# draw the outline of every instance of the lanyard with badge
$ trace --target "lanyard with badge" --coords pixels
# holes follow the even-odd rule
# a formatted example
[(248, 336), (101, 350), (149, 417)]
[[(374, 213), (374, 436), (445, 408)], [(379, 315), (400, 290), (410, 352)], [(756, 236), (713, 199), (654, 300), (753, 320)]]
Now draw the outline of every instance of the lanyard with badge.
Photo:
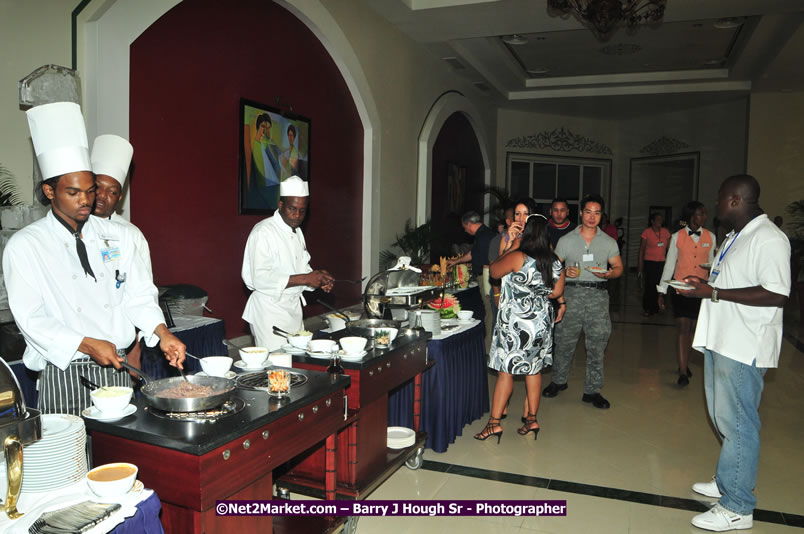
[(727, 253), (730, 249), (738, 237), (740, 232), (737, 232), (728, 244), (728, 246), (724, 246), (722, 251), (720, 252), (717, 263), (711, 271), (709, 280), (708, 281), (709, 285), (715, 284), (714, 283), (720, 273), (722, 263)]

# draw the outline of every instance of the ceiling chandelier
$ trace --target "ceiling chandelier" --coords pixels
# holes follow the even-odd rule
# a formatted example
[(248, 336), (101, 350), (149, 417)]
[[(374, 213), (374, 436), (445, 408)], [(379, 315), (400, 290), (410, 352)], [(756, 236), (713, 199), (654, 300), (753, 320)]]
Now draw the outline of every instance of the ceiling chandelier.
[(584, 24), (592, 28), (599, 38), (604, 39), (608, 37), (610, 32), (622, 21), (630, 28), (634, 28), (642, 22), (651, 23), (659, 23), (664, 15), (667, 0), (547, 0), (549, 11), (556, 12), (563, 16), (572, 13)]

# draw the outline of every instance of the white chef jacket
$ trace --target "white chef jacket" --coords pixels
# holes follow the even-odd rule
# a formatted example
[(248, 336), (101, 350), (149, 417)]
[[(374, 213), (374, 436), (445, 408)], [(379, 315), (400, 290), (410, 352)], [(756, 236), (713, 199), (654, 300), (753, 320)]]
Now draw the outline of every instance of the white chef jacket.
[[(313, 291), (313, 287), (301, 286), (287, 287), (290, 275), (311, 273), (310, 258), (301, 229), (297, 228), (295, 232), (285, 223), (277, 209), (273, 216), (256, 224), (249, 235), (245, 249), (241, 275), (246, 286), (252, 291), (241, 318), (252, 324), (258, 323), (262, 331), (270, 332), (273, 325), (289, 332), (299, 331), (303, 326), (302, 305), (306, 303), (302, 295), (303, 291)], [(287, 341), (271, 333), (267, 337), (271, 341), (269, 349), (275, 349)]]
[[(118, 349), (128, 347), (135, 338), (135, 327), (147, 333), (146, 344), (154, 346), (159, 338), (152, 333), (165, 317), (156, 302), (157, 290), (146, 267), (135, 250), (133, 233), (124, 226), (91, 215), (81, 230), (89, 261), (97, 281), (84, 272), (77, 254), (75, 238), (53, 215), (51, 211), (43, 218), (25, 227), (10, 238), (3, 255), (3, 267), (10, 308), (17, 324), (26, 341), (23, 360), (27, 368), (35, 371), (42, 370), (48, 361), (65, 371), (73, 359), (86, 357), (77, 349), (85, 336), (112, 342)], [(125, 280), (117, 287), (117, 274), (125, 275)]]
[(152, 275), (152, 269), (149, 245), (146, 239), (138, 227), (123, 217), (113, 212), (109, 219), (111, 221), (127, 227), (131, 230), (134, 243), (137, 251), (147, 268), (148, 272)]
[[(703, 298), (692, 346), (697, 350), (707, 349), (750, 366), (756, 359), (756, 366), (762, 368), (777, 367), (781, 346), (783, 309), (778, 307), (750, 306), (722, 300), (716, 303)], [(716, 288), (732, 289), (759, 286), (774, 293), (789, 296), (791, 285), (790, 260), (791, 249), (787, 236), (770, 221), (766, 215), (762, 214), (750, 221), (737, 235), (732, 231), (726, 238), (715, 256), (712, 270), (720, 270), (712, 285)]]

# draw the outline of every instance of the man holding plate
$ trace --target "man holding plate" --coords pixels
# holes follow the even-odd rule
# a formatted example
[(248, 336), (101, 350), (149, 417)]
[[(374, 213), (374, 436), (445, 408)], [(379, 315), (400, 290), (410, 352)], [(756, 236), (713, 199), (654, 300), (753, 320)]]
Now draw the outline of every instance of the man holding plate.
[(718, 194), (718, 217), (733, 228), (716, 254), (708, 281), (696, 276), (689, 276), (684, 279), (693, 289), (679, 291), (683, 296), (703, 298), (692, 347), (704, 353), (704, 385), (709, 416), (722, 443), (715, 476), (711, 481), (693, 484), (692, 490), (720, 501), (711, 509), (692, 518), (692, 525), (703, 529), (717, 531), (752, 528), (756, 498), (752, 492), (756, 482), (760, 443), (760, 420), (758, 412), (767, 369), (777, 367), (781, 348), (783, 309), (791, 288), (790, 256), (792, 251), (787, 236), (771, 222), (758, 205), (760, 188), (755, 178), (748, 175), (735, 175), (723, 181)]
[(608, 280), (620, 277), (624, 270), (616, 241), (598, 228), (605, 201), (598, 195), (588, 195), (581, 202), (582, 225), (559, 239), (555, 254), (564, 261), (566, 268), (565, 296), (567, 309), (562, 321), (555, 326), (555, 345), (552, 381), (543, 391), (544, 397), (554, 397), (567, 388), (567, 380), (572, 359), (581, 331), (585, 334), (587, 353), (587, 364), (582, 401), (601, 409), (608, 409), (611, 403), (600, 394), (604, 381), (603, 361), (605, 351), (611, 332), (611, 323), (609, 309)]

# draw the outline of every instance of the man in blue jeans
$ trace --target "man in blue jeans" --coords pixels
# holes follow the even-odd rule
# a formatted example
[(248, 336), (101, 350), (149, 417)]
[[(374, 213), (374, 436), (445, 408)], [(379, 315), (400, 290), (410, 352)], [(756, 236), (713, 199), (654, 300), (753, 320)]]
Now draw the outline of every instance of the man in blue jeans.
[(783, 308), (790, 291), (790, 245), (787, 237), (764, 214), (758, 204), (760, 189), (755, 177), (738, 174), (723, 181), (718, 194), (718, 217), (734, 228), (715, 255), (708, 282), (694, 276), (683, 279), (695, 288), (680, 294), (703, 298), (692, 346), (704, 354), (704, 383), (708, 412), (722, 444), (715, 476), (711, 481), (693, 484), (694, 492), (720, 500), (709, 511), (695, 516), (692, 525), (706, 530), (721, 531), (752, 528), (756, 500), (753, 491), (757, 476), (760, 421), (758, 412), (766, 370), (778, 366), (782, 334)]

